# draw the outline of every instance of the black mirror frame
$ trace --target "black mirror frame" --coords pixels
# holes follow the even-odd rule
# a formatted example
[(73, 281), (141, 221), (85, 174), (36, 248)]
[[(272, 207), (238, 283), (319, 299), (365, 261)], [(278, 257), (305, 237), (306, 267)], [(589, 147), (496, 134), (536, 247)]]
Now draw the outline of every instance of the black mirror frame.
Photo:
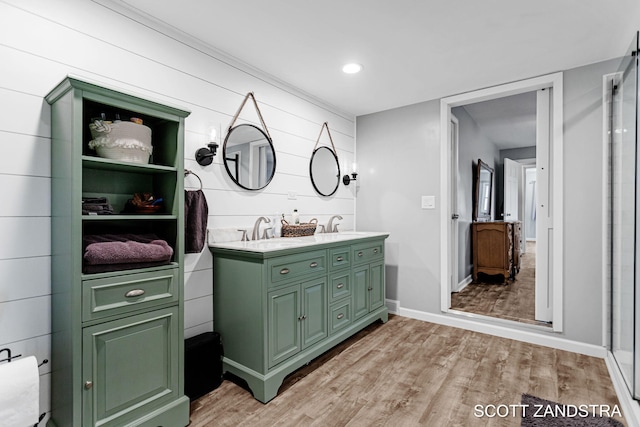
[[(309, 172), (311, 181), (313, 186), (317, 193), (323, 196), (327, 197), (331, 196), (336, 193), (339, 186), (340, 180), (340, 167), (338, 158), (335, 152), (330, 148), (326, 146), (322, 146), (315, 149), (312, 154), (309, 164)], [(333, 156), (335, 160), (338, 169), (336, 177), (336, 184), (334, 189), (328, 194), (324, 194), (317, 186), (314, 180), (312, 167), (314, 158), (316, 154), (319, 150), (324, 148), (328, 150)]]
[[(473, 207), (473, 222), (477, 222), (480, 220), (484, 222), (491, 220), (493, 189), (494, 169), (480, 159), (478, 159), (478, 163), (476, 168), (475, 179)], [(487, 170), (490, 174), (490, 181), (489, 200), (489, 215), (479, 215), (479, 211), (478, 207), (479, 203), (479, 188), (480, 176), (482, 169)]]

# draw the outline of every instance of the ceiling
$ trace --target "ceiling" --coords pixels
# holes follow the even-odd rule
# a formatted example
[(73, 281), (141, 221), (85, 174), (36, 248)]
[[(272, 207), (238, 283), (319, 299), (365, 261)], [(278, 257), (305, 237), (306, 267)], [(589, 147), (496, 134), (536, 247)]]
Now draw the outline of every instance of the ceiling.
[(537, 100), (536, 91), (524, 93), (456, 107), (451, 111), (457, 115), (457, 109), (464, 109), (478, 126), (480, 132), (493, 142), (499, 150), (536, 146), (536, 108)]
[[(333, 0), (312, 1), (292, 0), (190, 0), (186, 2), (171, 0), (112, 0), (191, 36), (349, 114), (362, 115), (593, 63), (624, 55), (635, 31), (640, 28), (640, 0), (538, 0), (534, 1), (494, 0), (467, 0), (447, 1), (425, 0)], [(345, 75), (340, 69), (346, 62), (359, 62), (365, 67), (356, 75)]]

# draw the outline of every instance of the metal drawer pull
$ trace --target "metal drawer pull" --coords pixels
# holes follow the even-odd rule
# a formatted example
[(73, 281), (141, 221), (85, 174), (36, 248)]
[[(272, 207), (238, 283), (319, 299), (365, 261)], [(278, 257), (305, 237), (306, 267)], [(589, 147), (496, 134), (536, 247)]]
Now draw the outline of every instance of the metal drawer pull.
[(376, 248), (373, 250), (374, 254), (377, 254), (378, 253), (378, 249)]
[(358, 257), (362, 257), (363, 256), (363, 252), (361, 250), (358, 254)]
[(86, 381), (84, 385), (84, 388), (87, 390), (91, 389), (93, 385), (92, 381)]
[(318, 263), (316, 262), (312, 262), (310, 265), (311, 268), (314, 268), (318, 266)]
[(341, 256), (338, 256), (336, 259), (336, 261), (340, 262), (344, 260), (345, 259)]
[(341, 313), (337, 315), (337, 319), (341, 319), (345, 316), (343, 315), (345, 314)]
[(287, 274), (291, 271), (287, 268), (283, 268), (282, 270), (281, 268), (280, 274)]
[(126, 293), (125, 292), (125, 297), (130, 298), (137, 297), (141, 296), (145, 294), (145, 291), (142, 289), (133, 289), (135, 290), (131, 290)]
[(336, 289), (340, 289), (344, 287), (344, 284), (343, 283), (339, 283), (336, 287), (338, 288)]

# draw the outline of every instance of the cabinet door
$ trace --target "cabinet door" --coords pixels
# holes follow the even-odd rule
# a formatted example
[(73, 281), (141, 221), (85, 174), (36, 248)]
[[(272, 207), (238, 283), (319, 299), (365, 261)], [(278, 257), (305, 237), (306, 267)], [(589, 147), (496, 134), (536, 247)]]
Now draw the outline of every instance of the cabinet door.
[(269, 369), (280, 362), (299, 352), (301, 348), (300, 337), (301, 310), (300, 309), (300, 286), (297, 285), (270, 292), (268, 295), (268, 363)]
[(302, 289), (302, 315), (303, 319), (302, 324), (302, 349), (308, 347), (328, 336), (327, 321), (327, 283), (325, 277), (312, 281), (306, 282), (301, 285)]
[(369, 293), (368, 289), (369, 285), (369, 265), (365, 265), (354, 268), (353, 273), (353, 309), (354, 319), (357, 319), (365, 315), (369, 312)]
[(384, 262), (379, 263), (374, 263), (370, 265), (369, 274), (369, 284), (368, 288), (369, 292), (369, 312), (384, 305)]
[(179, 330), (178, 307), (172, 307), (105, 323), (83, 329), (83, 384), (79, 384), (83, 389), (83, 425), (107, 427), (125, 425), (141, 417), (164, 404), (178, 397), (180, 365), (179, 360)]

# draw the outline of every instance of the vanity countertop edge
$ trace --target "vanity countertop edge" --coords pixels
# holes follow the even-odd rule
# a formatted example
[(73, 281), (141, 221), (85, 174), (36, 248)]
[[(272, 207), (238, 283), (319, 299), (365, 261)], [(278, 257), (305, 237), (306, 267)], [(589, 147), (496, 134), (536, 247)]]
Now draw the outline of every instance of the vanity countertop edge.
[(298, 253), (301, 249), (305, 251), (333, 247), (343, 244), (348, 245), (363, 243), (374, 240), (385, 239), (389, 236), (388, 232), (347, 232), (316, 234), (311, 236), (295, 237), (280, 237), (266, 240), (246, 241), (238, 241), (208, 244), (210, 251), (215, 254), (235, 255), (234, 254), (252, 258), (263, 259)]

